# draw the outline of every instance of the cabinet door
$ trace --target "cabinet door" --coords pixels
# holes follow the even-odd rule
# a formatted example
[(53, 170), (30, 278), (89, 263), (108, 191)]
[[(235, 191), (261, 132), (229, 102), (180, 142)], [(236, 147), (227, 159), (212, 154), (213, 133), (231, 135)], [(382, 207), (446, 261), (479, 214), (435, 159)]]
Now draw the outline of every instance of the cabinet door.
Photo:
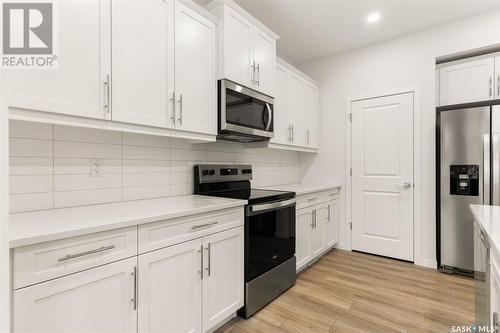
[(186, 333), (201, 332), (201, 299), (202, 241), (198, 239), (145, 254), (139, 256), (139, 296), (138, 300), (139, 312), (138, 324), (139, 332), (167, 332)]
[(244, 227), (239, 227), (215, 234), (204, 238), (203, 242), (205, 251), (204, 256), (204, 260), (205, 270), (203, 282), (203, 331), (205, 332), (216, 325), (243, 306), (244, 302)]
[(490, 268), (490, 324), (494, 326), (500, 325), (500, 281), (500, 272), (498, 264), (492, 255), (492, 260)]
[(296, 218), (296, 261), (297, 271), (301, 269), (306, 266), (310, 259), (310, 242), (311, 218), (311, 210), (307, 209), (302, 209), (297, 211)]
[(134, 309), (134, 295), (136, 258), (131, 258), (39, 284), (14, 291), (13, 298), (13, 332), (45, 332), (49, 333), (86, 332), (108, 332), (112, 333), (127, 332), (136, 332), (137, 313)]
[(9, 82), (8, 105), (13, 107), (93, 118), (105, 118), (110, 116), (105, 107), (107, 96), (105, 83), (110, 71), (110, 0), (93, 0), (89, 1), (57, 1), (57, 17), (56, 44), (55, 53), (57, 57), (57, 68), (52, 69), (28, 70), (14, 70), (8, 72)]
[(223, 70), (222, 77), (248, 87), (252, 87), (253, 81), (253, 73), (252, 69), (253, 59), (253, 26), (249, 21), (232, 9), (227, 6), (224, 7), (223, 34), (223, 42), (221, 45), (223, 48), (223, 52), (222, 66)]
[(498, 57), (495, 57), (495, 79), (494, 77), (495, 83), (495, 99), (500, 99), (500, 56), (496, 56)]
[(187, 131), (208, 134), (216, 134), (216, 120), (217, 116), (216, 103), (217, 86), (216, 75), (216, 25), (207, 19), (181, 3), (176, 1), (175, 8), (175, 87), (176, 93), (175, 118), (175, 128)]
[(156, 0), (145, 1), (141, 0), (132, 0), (128, 1), (112, 1), (112, 82), (112, 120), (159, 127), (171, 127), (171, 119), (173, 103), (170, 99), (173, 93), (173, 56), (174, 3), (170, 1)]
[(440, 105), (448, 105), (481, 101), (493, 99), (493, 86), (494, 64), (494, 58), (487, 58), (461, 63), (440, 68)]
[(254, 27), (254, 31), (253, 52), (255, 64), (255, 71), (254, 88), (259, 91), (272, 97), (275, 97), (275, 77), (276, 55), (276, 41), (258, 28)]
[(292, 128), (292, 140), (291, 144), (297, 146), (306, 146), (306, 139), (305, 110), (304, 106), (305, 102), (305, 83), (302, 77), (292, 72), (290, 72), (288, 76), (288, 96), (287, 101), (288, 111)]
[(324, 234), (325, 223), (326, 213), (326, 206), (322, 206), (317, 208), (313, 209), (312, 214), (312, 223), (310, 240), (311, 244), (311, 251), (310, 249), (311, 256), (311, 260), (312, 260), (319, 256), (323, 251), (325, 247)]
[(275, 96), (273, 113), (274, 119), (273, 123), (274, 127), (274, 136), (271, 140), (272, 143), (288, 144), (290, 139), (290, 123), (288, 118), (287, 107), (287, 82), (288, 72), (286, 68), (277, 63), (275, 72), (276, 74), (276, 96)]
[(319, 105), (319, 88), (310, 82), (306, 82), (305, 87), (305, 107), (303, 111), (305, 116), (306, 132), (306, 145), (313, 148), (319, 148), (319, 112), (320, 114)]
[(334, 246), (338, 241), (338, 201), (334, 200), (327, 203), (326, 210), (326, 214), (324, 227), (325, 247), (330, 248)]

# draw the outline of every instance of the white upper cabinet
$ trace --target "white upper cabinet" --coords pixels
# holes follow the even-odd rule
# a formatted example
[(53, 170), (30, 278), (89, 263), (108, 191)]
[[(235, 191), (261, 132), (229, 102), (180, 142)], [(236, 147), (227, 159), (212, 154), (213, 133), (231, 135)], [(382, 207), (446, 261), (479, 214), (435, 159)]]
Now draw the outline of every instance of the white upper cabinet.
[(110, 0), (93, 0), (91, 1), (58, 1), (57, 6), (57, 28), (55, 53), (57, 57), (57, 68), (51, 69), (38, 69), (16, 70), (5, 72), (9, 79), (8, 105), (12, 107), (47, 112), (102, 119), (110, 119), (110, 114), (108, 109), (109, 101), (109, 84), (111, 47), (110, 38)]
[(175, 118), (175, 129), (186, 131), (216, 135), (217, 101), (216, 58), (216, 24), (179, 2), (176, 2), (175, 7), (175, 106), (174, 114)]
[(281, 60), (276, 63), (275, 71), (276, 93), (274, 101), (274, 136), (271, 140), (270, 147), (277, 148), (297, 150), (311, 152), (317, 152), (320, 144), (320, 125), (319, 88), (318, 84), (288, 64)]
[(238, 5), (233, 0), (215, 0), (207, 6), (220, 20), (218, 28), (218, 50), (219, 60), (218, 79), (228, 79), (244, 86), (254, 89), (271, 97), (275, 96), (276, 41), (279, 37), (267, 28)]
[(201, 332), (201, 304), (202, 282), (201, 278), (202, 248), (201, 238), (191, 241), (152, 252), (139, 256), (139, 266), (138, 289), (140, 293), (138, 300), (138, 332), (163, 332), (196, 333)]
[(495, 94), (495, 99), (500, 99), (500, 56), (496, 56), (495, 59), (495, 75), (494, 79), (495, 83), (495, 91), (494, 96)]
[(288, 118), (287, 107), (287, 82), (288, 74), (287, 69), (283, 66), (277, 63), (276, 68), (276, 94), (274, 102), (274, 107), (273, 111), (274, 119), (273, 123), (274, 125), (274, 136), (271, 140), (271, 142), (281, 144), (286, 144), (290, 143), (291, 134), (290, 123)]
[(203, 238), (204, 254), (203, 303), (203, 331), (205, 332), (211, 329), (223, 320), (234, 313), (244, 305), (244, 227), (238, 227)]
[(135, 285), (136, 257), (102, 266), (14, 291), (13, 296), (13, 332), (46, 332), (56, 333), (79, 332), (115, 332), (132, 333), (137, 331), (137, 307), (133, 305), (137, 301)]
[(174, 89), (173, 75), (174, 55), (173, 39), (174, 29), (174, 3), (161, 0), (145, 1), (137, 0), (129, 1), (112, 1), (112, 119), (116, 121), (160, 127), (171, 127), (173, 114), (173, 103), (171, 99)]
[(494, 85), (495, 59), (491, 57), (473, 60), (445, 66), (439, 68), (439, 102), (441, 106), (490, 100), (494, 99)]
[(227, 7), (223, 13), (223, 27), (219, 27), (219, 74), (220, 78), (225, 78), (243, 85), (249, 87), (253, 86), (253, 56), (252, 52), (253, 36), (253, 25), (241, 15), (231, 8)]
[(254, 29), (254, 50), (253, 48), (255, 65), (254, 70), (254, 85), (259, 91), (270, 96), (275, 96), (275, 84), (276, 46), (276, 40), (256, 27)]

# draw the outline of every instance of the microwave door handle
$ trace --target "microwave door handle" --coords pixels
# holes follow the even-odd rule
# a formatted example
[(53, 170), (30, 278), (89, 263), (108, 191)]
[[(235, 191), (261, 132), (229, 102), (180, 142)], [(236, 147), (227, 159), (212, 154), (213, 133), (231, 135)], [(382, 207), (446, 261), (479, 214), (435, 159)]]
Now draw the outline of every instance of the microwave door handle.
[(266, 105), (266, 109), (268, 113), (268, 122), (265, 129), (267, 131), (269, 131), (272, 123), (272, 111), (270, 106), (269, 103), (265, 103)]

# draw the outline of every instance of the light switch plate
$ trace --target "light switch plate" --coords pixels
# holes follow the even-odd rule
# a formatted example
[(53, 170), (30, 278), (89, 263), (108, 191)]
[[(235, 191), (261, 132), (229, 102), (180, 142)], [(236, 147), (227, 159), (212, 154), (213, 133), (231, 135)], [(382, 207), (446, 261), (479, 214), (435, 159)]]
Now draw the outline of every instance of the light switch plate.
[(103, 174), (103, 161), (100, 159), (90, 159), (90, 176), (93, 177), (101, 177)]

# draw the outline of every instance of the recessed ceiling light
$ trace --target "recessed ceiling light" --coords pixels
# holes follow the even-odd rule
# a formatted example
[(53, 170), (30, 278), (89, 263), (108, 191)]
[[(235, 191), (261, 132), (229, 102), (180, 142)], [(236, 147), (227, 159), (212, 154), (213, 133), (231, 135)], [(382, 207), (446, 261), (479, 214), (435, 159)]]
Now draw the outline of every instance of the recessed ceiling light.
[(371, 24), (375, 23), (379, 21), (381, 17), (381, 14), (377, 12), (373, 12), (367, 16), (366, 21)]

